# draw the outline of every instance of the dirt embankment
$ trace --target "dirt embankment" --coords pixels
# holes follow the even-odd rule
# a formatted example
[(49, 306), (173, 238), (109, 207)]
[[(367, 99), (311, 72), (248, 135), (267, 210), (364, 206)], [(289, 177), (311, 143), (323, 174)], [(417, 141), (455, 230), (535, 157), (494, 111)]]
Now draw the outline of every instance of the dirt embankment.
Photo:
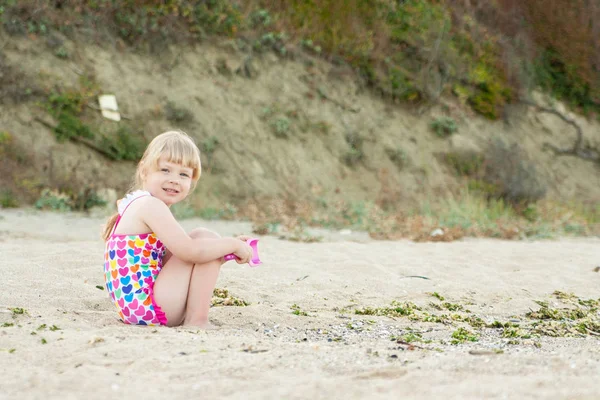
[[(512, 108), (504, 121), (492, 122), (482, 119), (457, 104), (410, 110), (401, 105), (386, 103), (360, 85), (352, 71), (300, 53), (284, 59), (270, 53), (251, 57), (230, 42), (194, 47), (171, 47), (158, 55), (136, 54), (113, 44), (99, 46), (58, 37), (64, 54), (57, 54), (55, 43), (46, 38), (16, 38), (0, 33), (2, 63), (19, 83), (13, 89), (28, 96), (4, 98), (0, 110), (0, 131), (9, 133), (17, 142), (29, 161), (21, 170), (3, 174), (3, 184), (22, 190), (35, 191), (42, 187), (91, 185), (94, 189), (115, 188), (120, 192), (127, 188), (135, 163), (110, 161), (94, 150), (75, 142), (58, 143), (49, 126), (57, 123), (48, 115), (46, 101), (48, 93), (82, 89), (82, 76), (92, 76), (100, 92), (114, 94), (125, 119), (118, 123), (102, 119), (95, 104), (88, 104), (82, 115), (83, 121), (98, 132), (115, 132), (122, 123), (147, 139), (167, 129), (183, 129), (195, 137), (203, 152), (205, 171), (193, 199), (194, 206), (220, 206), (254, 197), (290, 196), (325, 202), (344, 201), (375, 201), (411, 205), (427, 198), (441, 196), (462, 184), (447, 162), (446, 154), (453, 152), (484, 152), (489, 142), (495, 138), (519, 145), (535, 165), (550, 197), (562, 199), (594, 200), (600, 198), (600, 175), (592, 162), (569, 156), (558, 157), (543, 148), (545, 142), (564, 148), (572, 145), (576, 136), (575, 130), (555, 115), (540, 113), (527, 106)], [(600, 148), (599, 124), (568, 113), (559, 103), (557, 109), (574, 119), (581, 126), (585, 143)], [(438, 138), (429, 125), (439, 117), (450, 117), (456, 122), (457, 131), (448, 138)]]

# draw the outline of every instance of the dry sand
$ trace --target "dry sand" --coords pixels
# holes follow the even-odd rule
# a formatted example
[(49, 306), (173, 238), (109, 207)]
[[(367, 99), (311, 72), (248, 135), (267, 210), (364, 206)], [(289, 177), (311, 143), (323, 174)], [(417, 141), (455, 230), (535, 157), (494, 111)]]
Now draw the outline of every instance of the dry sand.
[[(600, 276), (593, 268), (600, 264), (600, 242), (599, 238), (532, 242), (516, 242), (472, 239), (451, 243), (373, 242), (362, 234), (343, 235), (325, 232), (323, 242), (310, 244), (289, 242), (272, 237), (261, 238), (263, 266), (253, 269), (230, 263), (223, 267), (217, 286), (251, 303), (249, 307), (213, 307), (211, 317), (220, 328), (209, 332), (189, 328), (139, 327), (120, 324), (106, 292), (95, 287), (102, 284), (102, 243), (97, 236), (102, 219), (72, 214), (42, 213), (30, 210), (0, 210), (0, 399), (105, 399), (115, 396), (139, 396), (144, 398), (277, 399), (596, 399), (600, 398), (600, 339), (594, 336), (521, 339), (513, 346), (494, 329), (482, 329), (479, 342), (450, 345), (452, 331), (465, 324), (413, 323), (410, 319), (355, 315), (354, 308), (388, 306), (392, 300), (410, 301), (427, 309), (436, 299), (427, 293), (438, 292), (451, 302), (463, 304), (486, 321), (523, 319), (527, 310), (540, 308), (534, 300), (548, 300), (552, 306), (560, 303), (551, 294), (557, 289), (583, 297), (598, 299)], [(250, 231), (249, 223), (185, 220), (186, 230), (200, 225), (227, 235)], [(407, 334), (412, 327), (430, 342), (413, 349), (390, 338)], [(293, 315), (291, 307), (295, 304), (310, 316)], [(10, 307), (26, 308), (27, 314), (13, 316)], [(429, 280), (405, 277), (412, 275), (426, 276)]]

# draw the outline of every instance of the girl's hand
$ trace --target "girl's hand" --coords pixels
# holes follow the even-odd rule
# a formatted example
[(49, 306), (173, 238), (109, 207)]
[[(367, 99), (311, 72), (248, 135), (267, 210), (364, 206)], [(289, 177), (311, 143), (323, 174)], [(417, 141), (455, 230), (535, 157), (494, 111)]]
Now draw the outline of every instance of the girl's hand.
[(244, 264), (248, 263), (251, 259), (253, 254), (253, 251), (251, 247), (244, 241), (240, 240), (238, 249), (233, 253), (237, 256), (236, 262), (239, 264)]
[(244, 235), (240, 235), (236, 237), (238, 239), (244, 242), (246, 242), (248, 240), (253, 238), (252, 236)]

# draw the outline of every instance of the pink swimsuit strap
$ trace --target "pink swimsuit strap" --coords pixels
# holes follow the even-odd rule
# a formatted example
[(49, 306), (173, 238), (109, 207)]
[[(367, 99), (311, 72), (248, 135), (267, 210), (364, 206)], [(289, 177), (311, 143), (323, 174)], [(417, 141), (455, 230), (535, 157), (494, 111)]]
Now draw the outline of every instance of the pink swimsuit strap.
[(130, 201), (130, 202), (125, 208), (122, 213), (119, 213), (116, 220), (115, 219), (115, 224), (112, 230), (111, 235), (114, 235), (114, 231), (115, 232), (120, 221), (125, 212), (132, 203), (136, 200), (140, 198), (149, 196), (151, 195), (146, 194), (137, 197)]

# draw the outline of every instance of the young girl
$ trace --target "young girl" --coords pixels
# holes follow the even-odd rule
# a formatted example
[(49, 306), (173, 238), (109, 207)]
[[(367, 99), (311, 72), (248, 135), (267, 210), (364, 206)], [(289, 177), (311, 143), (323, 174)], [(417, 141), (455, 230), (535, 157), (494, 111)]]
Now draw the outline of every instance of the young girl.
[(218, 234), (202, 228), (186, 233), (171, 213), (169, 207), (183, 200), (195, 186), (201, 174), (199, 150), (190, 137), (182, 132), (169, 131), (155, 137), (148, 146), (138, 165), (135, 177), (134, 190), (118, 202), (118, 213), (109, 219), (103, 235), (106, 242), (104, 267), (106, 287), (117, 308), (122, 321), (129, 324), (174, 326), (183, 324), (209, 327), (208, 316), (213, 292), (225, 254), (235, 253), (238, 264), (248, 263), (253, 249), (245, 242), (249, 237), (221, 238)]

